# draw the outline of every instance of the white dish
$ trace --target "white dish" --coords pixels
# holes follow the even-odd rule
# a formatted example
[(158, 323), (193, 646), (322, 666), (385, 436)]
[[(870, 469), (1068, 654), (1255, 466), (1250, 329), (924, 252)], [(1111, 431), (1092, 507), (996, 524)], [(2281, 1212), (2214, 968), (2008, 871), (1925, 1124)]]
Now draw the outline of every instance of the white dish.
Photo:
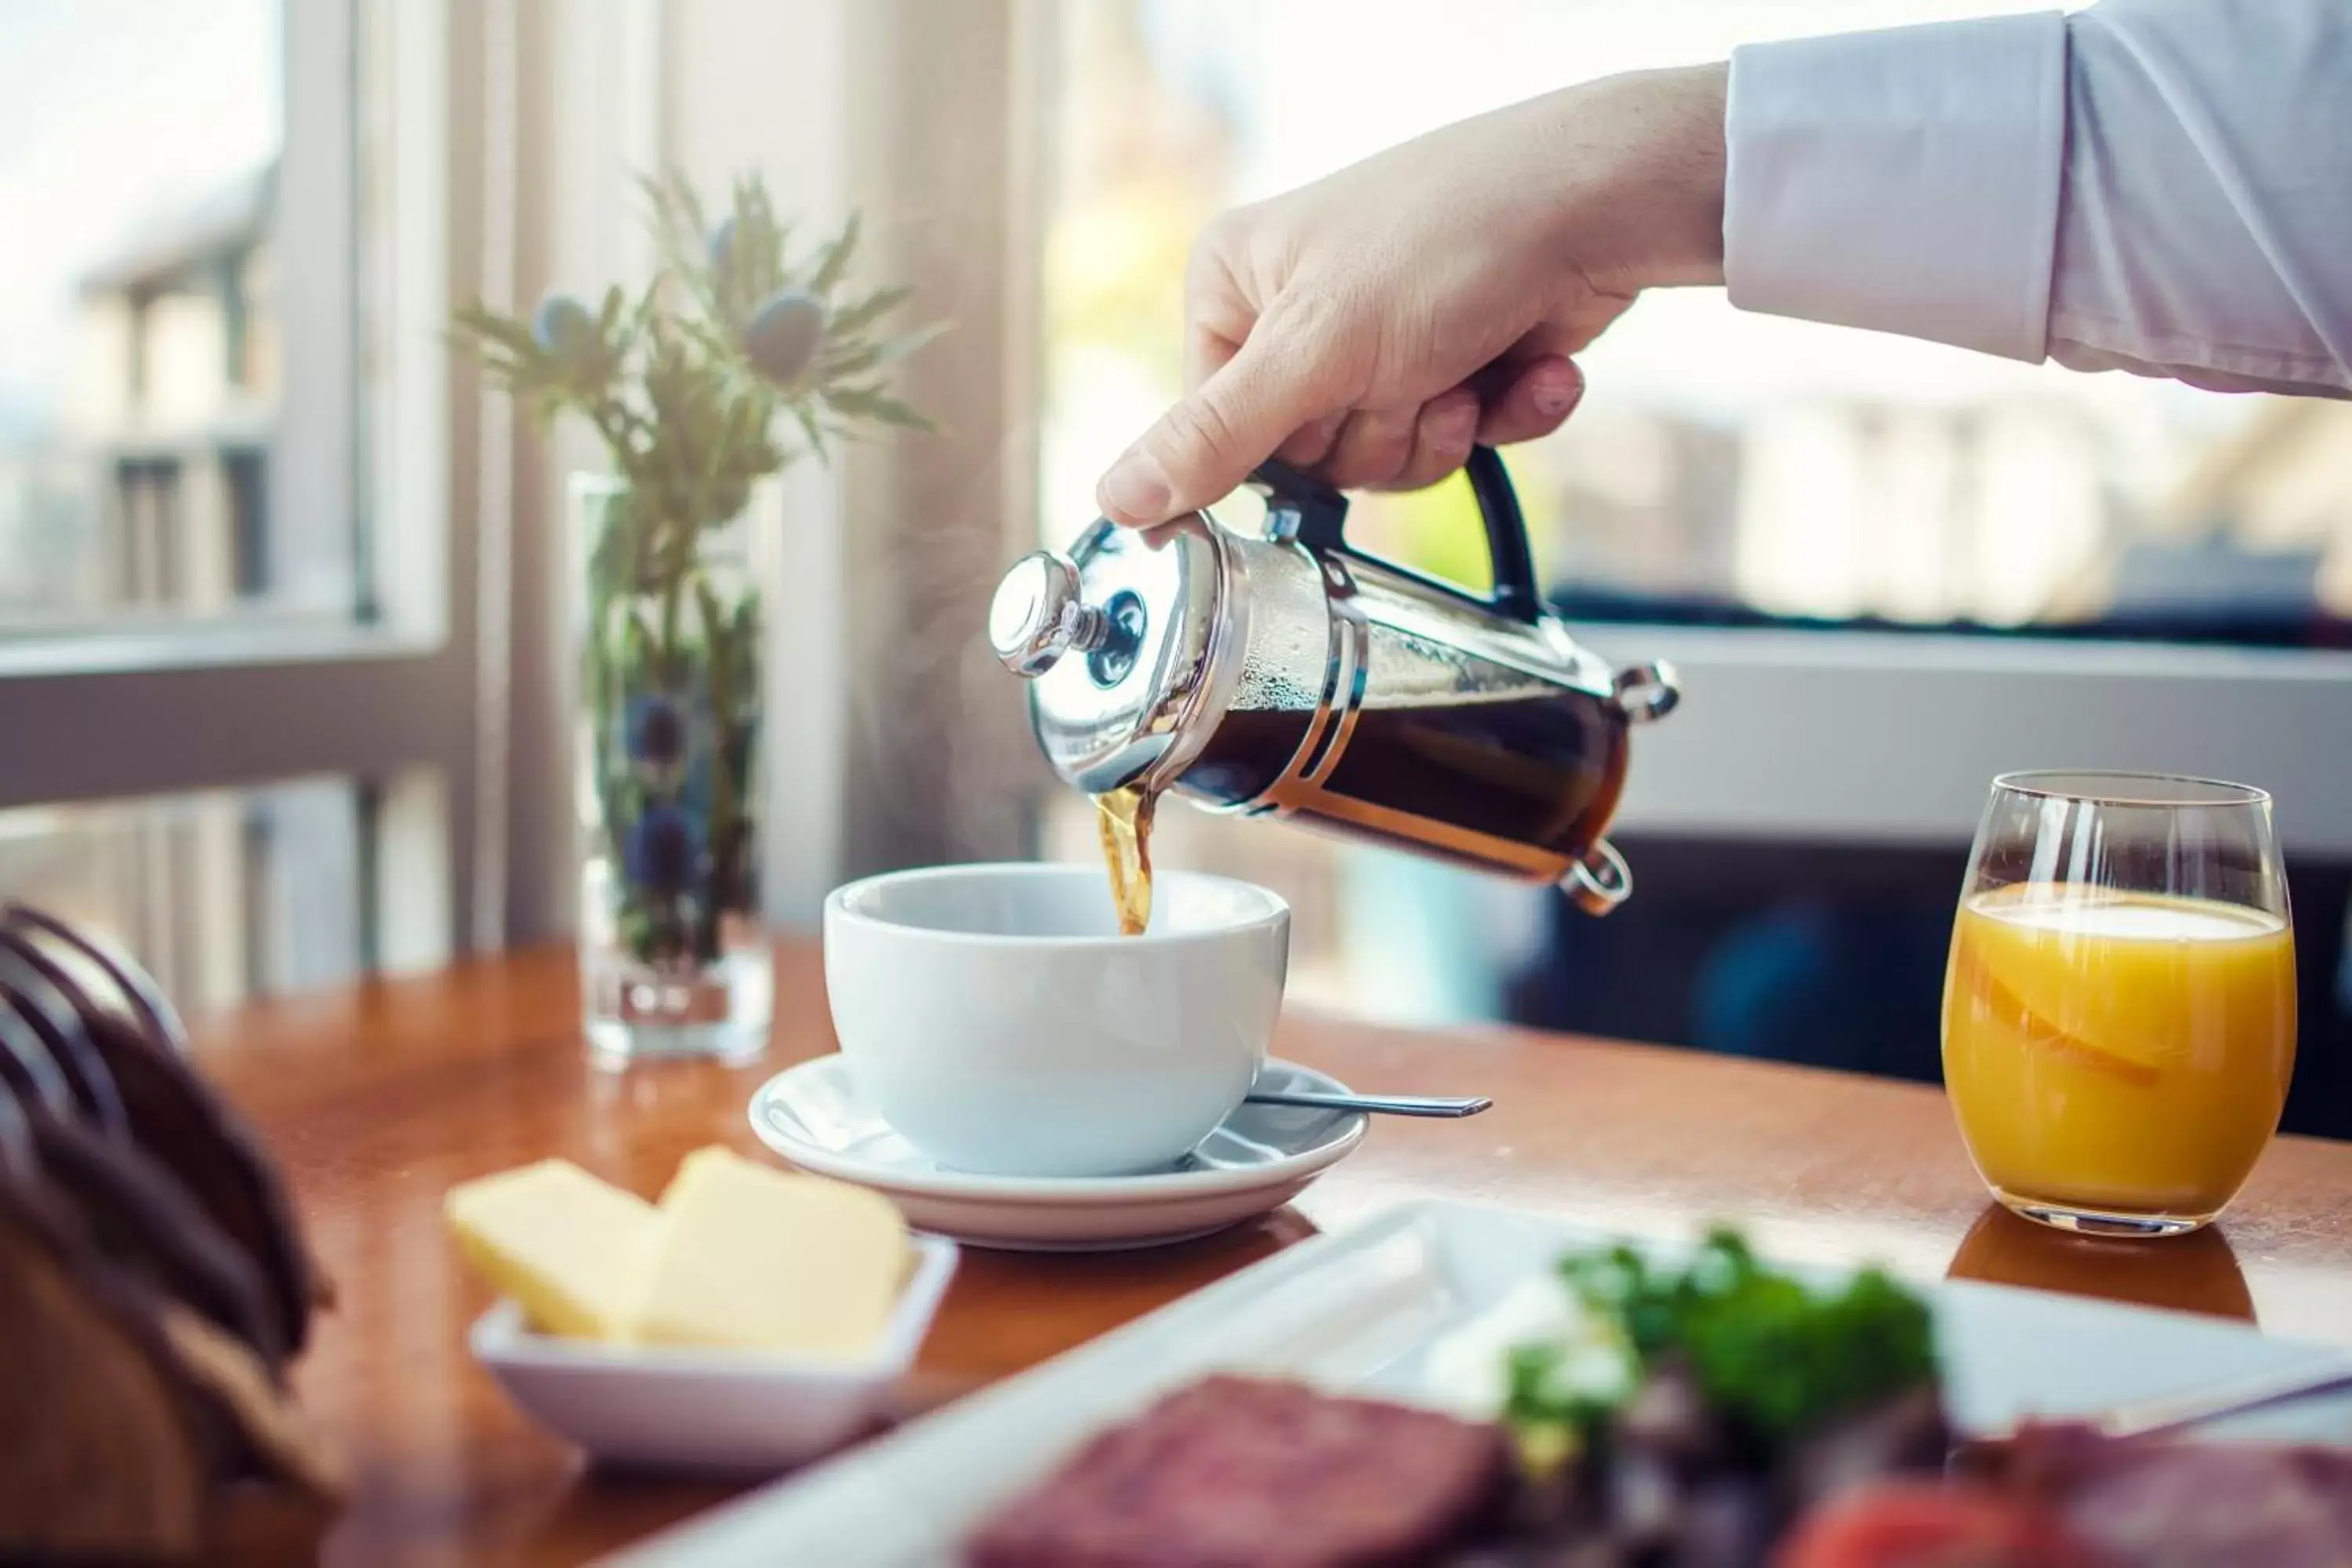
[[(912, 1225), (980, 1246), (1024, 1250), (1094, 1250), (1160, 1244), (1205, 1235), (1280, 1206), (1356, 1147), (1364, 1135), (1366, 1120), (1360, 1113), (1242, 1105), (1182, 1159), (1154, 1173), (1095, 1178), (1005, 1176), (950, 1171), (911, 1146), (866, 1102), (842, 1057), (827, 1055), (799, 1065), (769, 1080), (752, 1097), (748, 1112), (755, 1132), (774, 1152), (804, 1170), (867, 1186), (894, 1199)], [(1260, 1077), (1267, 1087), (1345, 1093), (1345, 1087), (1327, 1075), (1281, 1060), (1268, 1060)]]
[(636, 1467), (727, 1472), (773, 1472), (822, 1455), (887, 1415), (895, 1385), (913, 1363), (957, 1265), (957, 1248), (944, 1237), (914, 1237), (914, 1264), (891, 1321), (869, 1357), (852, 1363), (811, 1362), (754, 1352), (614, 1345), (542, 1335), (528, 1330), (519, 1304), (501, 1300), (472, 1325), (469, 1347), (513, 1401), (536, 1422), (605, 1462)]
[(868, 879), (835, 890), (824, 907), (824, 951), (829, 1006), (842, 1050), (865, 1098), (913, 1145), (959, 1170), (1035, 1176), (1094, 1176), (1152, 1170), (1182, 1156), (1237, 1105), (1261, 1066), (1281, 1006), (1290, 914), (1280, 897), (1241, 880), (1175, 871), (1159, 877), (1149, 931), (1134, 938), (1119, 936), (1102, 870), (1095, 867), (1023, 864), (935, 867)]
[[(1457, 1403), (1458, 1389), (1442, 1373), (1470, 1351), (1486, 1366), (1485, 1340), (1567, 1246), (1601, 1239), (1553, 1220), (1455, 1205), (1416, 1205), (1355, 1230), (1315, 1238), (817, 1469), (755, 1494), (609, 1561), (704, 1568), (762, 1562), (823, 1562), (834, 1568), (943, 1568), (985, 1514), (1101, 1427), (1213, 1370), (1280, 1373), (1395, 1398)], [(2340, 1352), (2273, 1339), (2240, 1324), (1965, 1281), (1934, 1286), (1950, 1407), (1966, 1430), (1997, 1429), (2028, 1415), (2062, 1415), (2292, 1369), (2344, 1366)], [(2240, 1423), (2241, 1431), (2352, 1444), (2352, 1400), (2285, 1407)]]

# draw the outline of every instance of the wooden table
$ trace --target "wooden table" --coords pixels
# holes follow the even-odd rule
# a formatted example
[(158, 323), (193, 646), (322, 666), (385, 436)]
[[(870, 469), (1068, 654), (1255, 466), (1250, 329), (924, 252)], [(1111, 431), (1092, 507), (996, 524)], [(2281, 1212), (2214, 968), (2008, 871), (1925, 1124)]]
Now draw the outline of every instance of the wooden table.
[[(1990, 1207), (1936, 1090), (1838, 1075), (1501, 1029), (1416, 1034), (1321, 1018), (1287, 1018), (1276, 1048), (1367, 1090), (1491, 1093), (1496, 1108), (1466, 1123), (1381, 1121), (1356, 1155), (1285, 1212), (1225, 1236), (1150, 1253), (1055, 1258), (970, 1252), (922, 1361), (926, 1387), (953, 1393), (1022, 1369), (1299, 1239), (1404, 1199), (1432, 1195), (1540, 1209), (1631, 1231), (1676, 1233), (1717, 1216), (1739, 1216), (1778, 1255), (1822, 1260), (1877, 1259), (1925, 1279), (1955, 1273), (2250, 1318), (2273, 1332), (2352, 1342), (2352, 1145), (2281, 1140), (2221, 1228), (2171, 1243), (2074, 1241)], [(715, 1487), (585, 1476), (569, 1449), (525, 1425), (465, 1352), (465, 1330), (486, 1302), (445, 1241), (439, 1205), (454, 1182), (555, 1153), (651, 1195), (688, 1150), (716, 1141), (756, 1152), (743, 1106), (764, 1075), (833, 1047), (814, 947), (781, 950), (775, 1046), (755, 1068), (667, 1067), (607, 1076), (584, 1063), (569, 952), (532, 953), (331, 995), (255, 1005), (198, 1029), (203, 1065), (257, 1121), (285, 1164), (341, 1298), (298, 1374), (304, 1401), (351, 1465), (355, 1497), (325, 1551), (330, 1563), (575, 1563), (664, 1526), (728, 1495)]]

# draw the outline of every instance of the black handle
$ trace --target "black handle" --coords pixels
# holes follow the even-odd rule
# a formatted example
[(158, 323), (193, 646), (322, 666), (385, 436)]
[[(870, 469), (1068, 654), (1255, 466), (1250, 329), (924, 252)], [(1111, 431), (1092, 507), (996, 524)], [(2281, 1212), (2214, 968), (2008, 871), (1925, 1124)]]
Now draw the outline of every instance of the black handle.
[(1347, 497), (1324, 482), (1277, 461), (1267, 460), (1253, 475), (1254, 482), (1268, 492), (1267, 531), (1274, 536), (1296, 538), (1309, 548), (1361, 560), (1444, 590), (1521, 620), (1534, 622), (1541, 615), (1541, 604), (1523, 516), (1507, 468), (1494, 448), (1479, 445), (1471, 449), (1465, 466), (1486, 531), (1493, 574), (1492, 595), (1481, 596), (1352, 548), (1344, 538)]

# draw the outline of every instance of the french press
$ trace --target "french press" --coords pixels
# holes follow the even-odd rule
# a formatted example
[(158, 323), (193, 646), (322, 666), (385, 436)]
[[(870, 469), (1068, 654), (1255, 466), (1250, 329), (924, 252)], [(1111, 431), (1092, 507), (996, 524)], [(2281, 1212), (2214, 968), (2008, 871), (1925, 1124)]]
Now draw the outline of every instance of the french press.
[(1090, 795), (1127, 786), (1172, 792), (1222, 813), (1283, 816), (1529, 880), (1557, 882), (1585, 910), (1605, 914), (1632, 890), (1624, 861), (1601, 836), (1623, 786), (1630, 726), (1664, 716), (1679, 699), (1673, 671), (1662, 663), (1615, 670), (1576, 641), (1540, 601), (1517, 495), (1499, 455), (1482, 446), (1466, 463), (1492, 558), (1493, 593), (1478, 595), (1354, 549), (1344, 536), (1348, 500), (1323, 482), (1273, 462), (1252, 479), (1268, 499), (1262, 534), (1244, 534), (1196, 511), (1144, 532), (1097, 521), (1066, 552), (1036, 552), (1013, 564), (997, 588), (989, 615), (990, 643), (1006, 667), (1027, 679), (1035, 739), (1060, 777)]

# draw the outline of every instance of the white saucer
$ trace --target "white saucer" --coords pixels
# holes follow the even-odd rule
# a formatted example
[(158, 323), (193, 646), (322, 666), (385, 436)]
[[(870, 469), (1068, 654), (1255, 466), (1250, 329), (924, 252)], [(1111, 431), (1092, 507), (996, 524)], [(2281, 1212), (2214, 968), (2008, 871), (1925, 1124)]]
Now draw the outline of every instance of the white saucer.
[[(842, 1057), (829, 1055), (796, 1066), (764, 1083), (749, 1102), (751, 1127), (768, 1147), (798, 1167), (875, 1189), (894, 1199), (913, 1226), (983, 1247), (1047, 1251), (1108, 1250), (1168, 1243), (1203, 1236), (1281, 1206), (1362, 1141), (1366, 1118), (1360, 1113), (1252, 1105), (1240, 1107), (1187, 1156), (1167, 1171), (1110, 1178), (1039, 1178), (971, 1174), (947, 1170), (913, 1149), (859, 1099)], [(1338, 1080), (1309, 1068), (1269, 1058), (1257, 1080), (1264, 1089), (1348, 1092)]]

